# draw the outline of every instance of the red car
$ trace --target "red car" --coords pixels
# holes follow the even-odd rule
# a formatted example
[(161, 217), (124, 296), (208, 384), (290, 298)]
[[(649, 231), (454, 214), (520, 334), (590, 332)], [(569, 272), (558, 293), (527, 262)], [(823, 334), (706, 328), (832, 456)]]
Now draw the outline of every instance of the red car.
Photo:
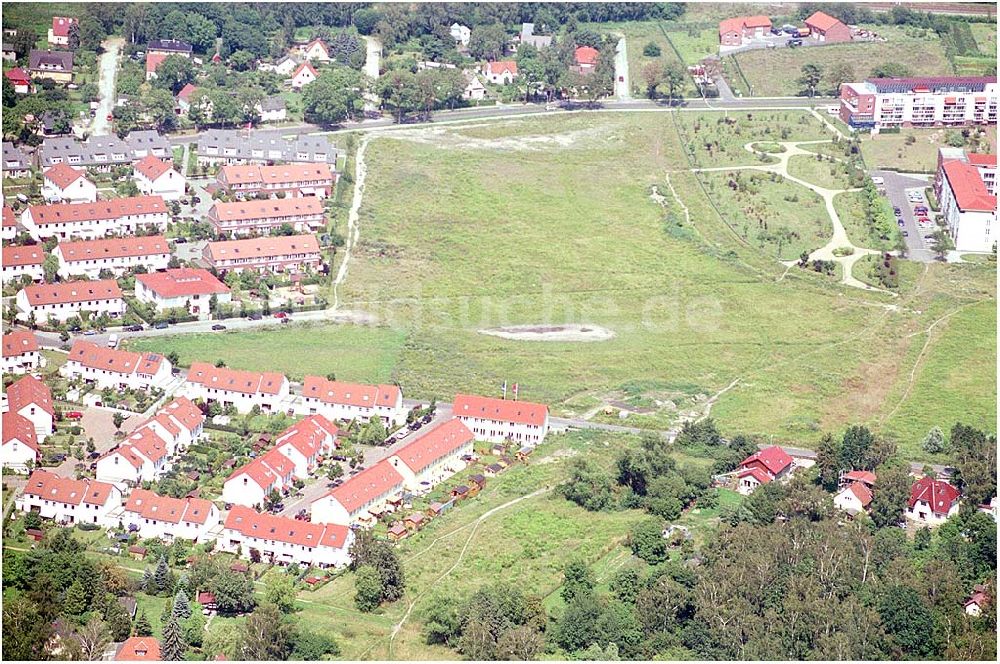
[(67, 419), (76, 420), (81, 419), (83, 415), (82, 412), (76, 411), (70, 411), (64, 414)]
[(273, 315), (274, 318), (282, 319), (287, 317), (288, 315), (286, 312), (280, 311)]

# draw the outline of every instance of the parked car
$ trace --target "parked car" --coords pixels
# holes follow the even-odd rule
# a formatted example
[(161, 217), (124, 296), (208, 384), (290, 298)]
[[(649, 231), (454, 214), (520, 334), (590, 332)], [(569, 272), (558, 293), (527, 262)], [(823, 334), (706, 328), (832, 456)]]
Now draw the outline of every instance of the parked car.
[(292, 319), (289, 317), (287, 316), (280, 319), (282, 324), (286, 324), (291, 322)]
[(908, 232), (909, 231), (903, 230), (902, 234), (904, 237), (908, 237)]
[(253, 313), (249, 315), (249, 319), (252, 320), (261, 320), (263, 316), (259, 313)]
[(900, 207), (894, 205), (893, 210), (896, 215), (900, 215), (902, 212)]
[(797, 47), (803, 45), (803, 40), (796, 38), (788, 40), (787, 46), (791, 48)]
[(86, 336), (93, 336), (97, 334), (97, 331), (92, 329), (84, 332), (85, 337)]
[(178, 237), (173, 240), (175, 244), (185, 244), (188, 242), (187, 238), (183, 237)]
[(136, 332), (141, 331), (145, 328), (140, 324), (133, 324), (124, 327), (123, 330), (127, 332)]
[(200, 204), (201, 202), (201, 198), (197, 196), (195, 196), (190, 200), (192, 200), (192, 204)]
[(165, 321), (157, 322), (154, 326), (155, 329), (165, 329), (169, 327), (169, 323)]
[(227, 329), (225, 325), (221, 324), (215, 324), (211, 326), (211, 330), (216, 331), (220, 331), (225, 330)]
[(278, 319), (282, 319), (287, 317), (289, 315), (285, 312), (281, 311), (274, 313), (273, 317)]
[(64, 414), (64, 417), (71, 420), (78, 420), (83, 417), (83, 413), (79, 411), (69, 411)]

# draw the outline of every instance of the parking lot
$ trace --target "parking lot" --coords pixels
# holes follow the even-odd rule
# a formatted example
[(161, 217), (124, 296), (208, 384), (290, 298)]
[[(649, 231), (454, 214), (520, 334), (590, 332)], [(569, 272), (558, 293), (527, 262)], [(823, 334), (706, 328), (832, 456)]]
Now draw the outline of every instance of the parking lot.
[[(872, 171), (870, 175), (874, 178), (882, 178), (883, 182), (881, 186), (894, 209), (898, 209), (897, 218), (903, 220), (902, 228), (908, 251), (908, 257), (912, 260), (922, 262), (930, 262), (935, 260), (933, 242), (925, 238), (937, 230), (933, 220), (935, 213), (930, 209), (924, 193), (924, 188), (930, 184), (929, 180), (897, 173), (893, 171)], [(927, 209), (928, 223), (919, 223), (915, 209), (922, 206)]]

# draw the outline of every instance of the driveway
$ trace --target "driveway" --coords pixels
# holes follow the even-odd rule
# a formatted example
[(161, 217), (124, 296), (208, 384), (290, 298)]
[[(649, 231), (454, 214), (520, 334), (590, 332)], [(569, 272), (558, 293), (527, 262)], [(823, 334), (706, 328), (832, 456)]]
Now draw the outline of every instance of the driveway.
[(894, 207), (898, 207), (901, 211), (904, 222), (904, 229), (907, 234), (904, 238), (907, 245), (908, 259), (919, 262), (935, 262), (935, 256), (931, 243), (923, 239), (922, 235), (929, 231), (922, 231), (916, 223), (912, 205), (907, 201), (907, 190), (916, 188), (922, 191), (929, 183), (926, 179), (898, 173), (894, 171), (885, 171), (878, 170), (870, 172), (872, 176), (883, 178), (887, 198)]
[(618, 100), (623, 101), (631, 100), (630, 87), (630, 83), (627, 53), (627, 43), (624, 37), (619, 40), (616, 48), (615, 69), (615, 94)]
[[(380, 60), (382, 52), (382, 47), (378, 40), (370, 36), (363, 37), (366, 44), (366, 59), (363, 70), (364, 74), (370, 78), (374, 83), (379, 78), (380, 70)], [(365, 93), (365, 111), (376, 111), (378, 107), (379, 101), (378, 97), (373, 93)]]
[(102, 45), (105, 51), (100, 57), (99, 62), (100, 75), (99, 82), (100, 100), (91, 129), (91, 135), (106, 135), (110, 133), (111, 125), (107, 119), (114, 109), (116, 100), (115, 81), (118, 61), (124, 42), (119, 36), (105, 40)]

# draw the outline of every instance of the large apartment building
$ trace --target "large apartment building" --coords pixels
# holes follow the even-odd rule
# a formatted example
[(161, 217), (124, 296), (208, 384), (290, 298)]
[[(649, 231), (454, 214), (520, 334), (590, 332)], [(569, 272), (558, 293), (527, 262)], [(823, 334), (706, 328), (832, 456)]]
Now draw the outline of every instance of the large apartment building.
[(988, 252), (993, 250), (997, 242), (997, 198), (996, 193), (997, 159), (995, 154), (966, 153), (963, 149), (946, 147), (939, 150), (937, 174), (935, 185), (941, 211), (957, 251)]
[(150, 229), (163, 233), (170, 219), (169, 209), (161, 196), (138, 196), (126, 198), (105, 200), (92, 203), (38, 205), (30, 206), (22, 213), (21, 224), (33, 239), (39, 241), (52, 237), (62, 240), (71, 239), (97, 239), (110, 235), (136, 235), (140, 229)]
[(225, 241), (209, 242), (203, 252), (203, 259), (217, 271), (268, 270), (275, 272), (296, 272), (319, 268), (321, 261), (320, 247), (316, 235), (277, 236)]
[(129, 271), (141, 266), (150, 271), (165, 270), (168, 266), (171, 255), (171, 249), (165, 237), (157, 235), (86, 240), (59, 243), (52, 252), (59, 261), (58, 275), (64, 279), (81, 276), (93, 279), (100, 277), (102, 271), (107, 271), (118, 277)]
[(208, 212), (207, 219), (215, 228), (217, 233), (241, 236), (256, 234), (267, 234), (285, 225), (290, 226), (296, 233), (306, 233), (319, 231), (326, 226), (325, 212), (322, 199), (312, 196), (308, 197), (227, 202), (216, 202)]
[(997, 120), (998, 91), (995, 77), (870, 78), (862, 82), (842, 84), (840, 90), (840, 118), (852, 127), (865, 129), (906, 126), (953, 126), (975, 124), (995, 124)]
[(542, 442), (549, 429), (549, 413), (547, 405), (535, 403), (478, 396), (458, 394), (455, 398), (453, 405), (453, 415), (458, 418), (475, 434), (477, 439), (497, 443), (508, 441), (522, 445), (536, 445)]
[(395, 385), (370, 385), (333, 381), (318, 376), (306, 375), (303, 382), (302, 396), (299, 402), (299, 409), (302, 414), (321, 414), (332, 420), (357, 420), (367, 422), (373, 417), (381, 417), (387, 425), (400, 425), (406, 422), (407, 410), (403, 404), (403, 397), (401, 388)]
[(259, 195), (295, 197), (314, 196), (321, 198), (329, 197), (337, 176), (326, 163), (306, 164), (295, 163), (272, 166), (248, 165), (227, 165), (222, 167), (217, 176), (217, 183), (220, 189), (230, 195), (242, 198), (251, 198)]

